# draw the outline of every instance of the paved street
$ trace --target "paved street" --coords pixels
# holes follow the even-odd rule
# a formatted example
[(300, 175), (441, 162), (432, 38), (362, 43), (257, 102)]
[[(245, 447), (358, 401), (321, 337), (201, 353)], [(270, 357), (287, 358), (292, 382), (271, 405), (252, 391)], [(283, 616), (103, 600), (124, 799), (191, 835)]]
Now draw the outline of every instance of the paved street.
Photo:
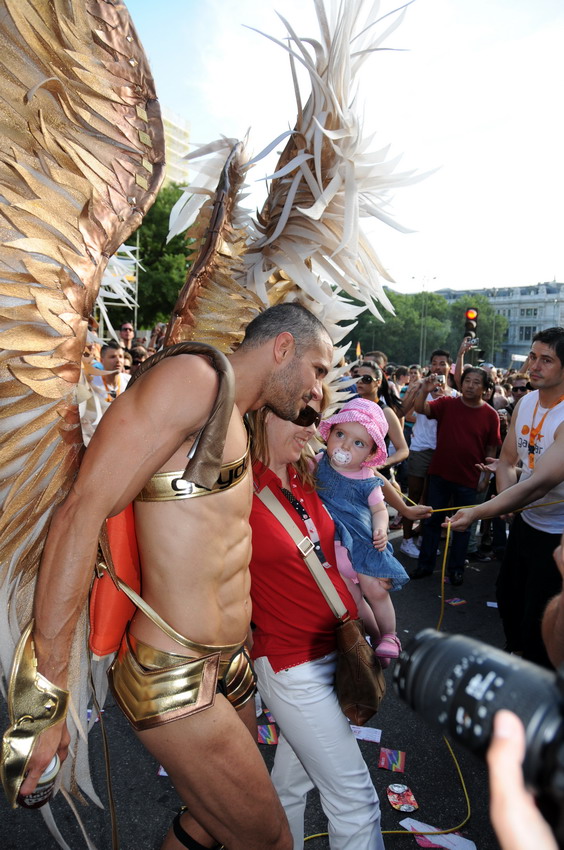
[[(386, 788), (392, 782), (403, 782), (411, 788), (421, 808), (412, 816), (444, 830), (457, 825), (466, 818), (466, 805), (455, 767), (441, 736), (400, 702), (390, 687), (379, 714), (370, 725), (382, 730), (381, 746), (405, 752), (405, 773), (394, 773), (377, 767), (380, 744), (361, 742), (361, 746), (372, 773), (381, 801), (384, 830), (396, 830), (403, 815), (392, 808), (386, 799)], [(111, 745), (113, 782), (120, 830), (120, 850), (156, 850), (180, 804), (167, 778), (157, 775), (157, 767), (140, 745), (115, 706), (109, 701), (104, 714)], [(472, 563), (463, 586), (446, 592), (447, 599), (456, 596), (467, 601), (455, 607), (446, 604), (443, 631), (460, 632), (500, 647), (504, 644), (497, 611), (485, 603), (494, 600), (494, 584), (498, 563)], [(412, 582), (402, 591), (393, 595), (398, 617), (398, 631), (403, 643), (415, 632), (424, 627), (435, 627), (440, 613), (439, 576), (438, 572), (431, 578)], [(472, 812), (470, 821), (462, 830), (463, 835), (475, 842), (478, 850), (496, 850), (498, 846), (489, 824), (487, 809), (487, 777), (484, 765), (456, 744), (454, 748), (467, 786)], [(38, 811), (9, 811), (3, 797), (0, 806), (2, 850), (53, 850), (58, 846), (45, 832), (41, 815)], [(85, 824), (98, 850), (111, 850), (110, 822), (108, 811), (78, 805)], [(53, 806), (62, 832), (72, 850), (81, 850), (85, 845), (66, 803), (59, 794)], [(91, 736), (95, 784), (103, 800), (107, 799), (98, 724)], [(326, 822), (318, 801), (314, 797), (308, 806), (307, 827), (309, 836), (326, 831)], [(385, 837), (387, 849), (416, 847), (413, 837), (392, 834)], [(306, 843), (307, 850), (323, 850), (328, 847), (327, 838), (316, 838)], [(260, 745), (265, 758), (271, 763), (275, 747)], [(400, 555), (409, 572), (416, 563)], [(394, 547), (399, 545), (401, 532), (395, 532)]]

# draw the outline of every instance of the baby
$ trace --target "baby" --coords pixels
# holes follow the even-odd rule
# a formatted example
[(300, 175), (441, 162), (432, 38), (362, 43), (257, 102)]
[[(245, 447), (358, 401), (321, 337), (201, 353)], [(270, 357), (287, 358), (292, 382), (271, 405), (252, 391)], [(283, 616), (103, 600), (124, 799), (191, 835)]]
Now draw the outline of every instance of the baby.
[[(333, 517), (341, 546), (336, 546), (338, 568), (357, 601), (363, 596), (372, 610), (378, 631), (375, 652), (386, 667), (401, 652), (401, 645), (396, 633), (395, 611), (389, 595), (389, 590), (399, 590), (409, 579), (402, 565), (395, 558), (387, 537), (389, 519), (382, 490), (386, 482), (375, 474), (374, 468), (387, 460), (385, 437), (388, 425), (382, 411), (376, 402), (355, 398), (345, 404), (337, 414), (320, 423), (319, 430), (327, 445), (327, 450), (318, 454), (317, 477), (319, 495)], [(418, 510), (411, 509), (417, 517), (429, 509), (418, 506)], [(396, 494), (404, 513), (409, 513), (401, 498)], [(343, 548), (349, 551), (350, 562)], [(375, 631), (367, 625), (367, 632)]]

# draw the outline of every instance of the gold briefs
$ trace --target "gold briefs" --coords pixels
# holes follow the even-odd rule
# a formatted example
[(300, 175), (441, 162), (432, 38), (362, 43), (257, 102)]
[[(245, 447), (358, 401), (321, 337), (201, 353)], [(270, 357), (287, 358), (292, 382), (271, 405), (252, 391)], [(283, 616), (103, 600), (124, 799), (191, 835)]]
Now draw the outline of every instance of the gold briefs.
[(241, 481), (246, 474), (249, 462), (250, 446), (248, 442), (245, 455), (240, 459), (224, 464), (220, 468), (219, 475), (211, 490), (206, 489), (184, 479), (184, 471), (159, 472), (152, 476), (137, 496), (135, 501), (149, 502), (185, 499), (223, 491), (231, 488)]
[(110, 686), (115, 699), (129, 721), (136, 730), (144, 730), (186, 717), (213, 706), (216, 692), (220, 690), (237, 711), (255, 694), (255, 675), (243, 644), (233, 651), (233, 647), (217, 647), (218, 651), (201, 657), (193, 658), (156, 649), (140, 641), (126, 631), (117, 656), (108, 672)]

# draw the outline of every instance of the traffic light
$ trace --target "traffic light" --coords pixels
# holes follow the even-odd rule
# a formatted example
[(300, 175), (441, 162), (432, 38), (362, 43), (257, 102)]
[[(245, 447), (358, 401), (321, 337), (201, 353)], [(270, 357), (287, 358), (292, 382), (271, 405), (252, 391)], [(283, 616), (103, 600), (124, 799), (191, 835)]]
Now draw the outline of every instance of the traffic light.
[(464, 337), (467, 338), (469, 337), (473, 339), (477, 336), (477, 328), (478, 310), (474, 308), (468, 308), (465, 312), (465, 324)]

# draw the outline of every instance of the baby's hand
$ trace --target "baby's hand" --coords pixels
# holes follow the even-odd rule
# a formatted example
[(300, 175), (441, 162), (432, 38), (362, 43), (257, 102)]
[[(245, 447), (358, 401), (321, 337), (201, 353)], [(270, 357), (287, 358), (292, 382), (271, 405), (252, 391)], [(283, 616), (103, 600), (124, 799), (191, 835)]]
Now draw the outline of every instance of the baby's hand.
[(382, 529), (378, 529), (373, 532), (373, 545), (378, 551), (382, 551), (386, 548), (388, 540), (387, 533)]
[(430, 517), (432, 514), (432, 507), (423, 505), (415, 505), (413, 506), (406, 506), (404, 513), (404, 515), (407, 519), (414, 520), (424, 519)]

